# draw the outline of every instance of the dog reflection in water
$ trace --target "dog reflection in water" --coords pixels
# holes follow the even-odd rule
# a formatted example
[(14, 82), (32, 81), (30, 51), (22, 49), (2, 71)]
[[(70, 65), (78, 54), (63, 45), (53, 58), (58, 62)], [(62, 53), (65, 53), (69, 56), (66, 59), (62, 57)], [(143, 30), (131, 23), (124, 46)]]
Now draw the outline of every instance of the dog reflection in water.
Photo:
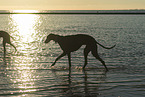
[(66, 55), (68, 56), (69, 66), (70, 69), (71, 67), (71, 52), (78, 50), (82, 45), (86, 45), (85, 49), (84, 50), (84, 56), (85, 62), (83, 68), (84, 69), (86, 67), (87, 63), (87, 57), (89, 52), (91, 52), (93, 56), (101, 62), (104, 66), (107, 72), (108, 70), (107, 66), (106, 66), (104, 61), (100, 58), (97, 51), (98, 51), (97, 46), (97, 44), (106, 49), (111, 49), (115, 47), (115, 45), (111, 47), (106, 47), (97, 42), (94, 38), (88, 35), (82, 34), (70, 35), (66, 36), (62, 36), (55, 34), (50, 34), (47, 36), (47, 40), (46, 38), (45, 43), (47, 43), (51, 41), (52, 40), (59, 44), (61, 48), (63, 51), (63, 53), (59, 56), (57, 57), (55, 61), (51, 66), (54, 66), (57, 61), (62, 57)]
[(4, 58), (6, 54), (6, 46), (5, 48), (6, 44), (7, 43), (14, 47), (15, 49), (15, 51), (17, 51), (16, 47), (11, 43), (10, 38), (11, 37), (12, 38), (8, 33), (4, 31), (0, 31), (0, 37), (4, 38), (3, 39), (3, 43), (4, 53)]

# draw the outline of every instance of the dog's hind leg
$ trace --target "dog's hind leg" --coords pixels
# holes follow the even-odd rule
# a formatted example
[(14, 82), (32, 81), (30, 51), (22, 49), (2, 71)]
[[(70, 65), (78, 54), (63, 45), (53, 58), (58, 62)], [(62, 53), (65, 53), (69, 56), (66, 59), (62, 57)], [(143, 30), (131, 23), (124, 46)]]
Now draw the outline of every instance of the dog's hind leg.
[(106, 70), (107, 72), (108, 70), (107, 66), (106, 66), (104, 61), (99, 57), (97, 59), (103, 64)]
[(84, 58), (85, 62), (83, 68), (84, 70), (87, 64), (87, 58), (89, 51), (90, 53), (90, 49), (87, 45), (86, 48), (84, 50)]
[(55, 61), (51, 66), (54, 66), (57, 61), (62, 57), (66, 55), (66, 53), (62, 53), (61, 55), (57, 57)]
[(104, 66), (106, 70), (107, 72), (108, 70), (107, 66), (106, 66), (104, 61), (100, 58), (97, 52), (97, 45), (94, 49), (93, 47), (92, 54), (93, 56), (101, 62)]

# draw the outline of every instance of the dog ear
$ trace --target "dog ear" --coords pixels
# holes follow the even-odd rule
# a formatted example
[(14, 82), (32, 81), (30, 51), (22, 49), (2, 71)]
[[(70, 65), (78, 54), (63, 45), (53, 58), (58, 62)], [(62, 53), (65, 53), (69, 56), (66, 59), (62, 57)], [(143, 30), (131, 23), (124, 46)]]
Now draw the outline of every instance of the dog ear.
[(55, 44), (59, 42), (54, 41), (55, 43)]

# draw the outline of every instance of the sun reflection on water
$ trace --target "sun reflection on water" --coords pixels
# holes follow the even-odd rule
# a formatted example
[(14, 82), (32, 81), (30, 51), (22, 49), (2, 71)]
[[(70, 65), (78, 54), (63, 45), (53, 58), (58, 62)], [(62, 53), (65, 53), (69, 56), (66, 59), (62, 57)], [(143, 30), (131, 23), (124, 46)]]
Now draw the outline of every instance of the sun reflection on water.
[(34, 41), (33, 35), (34, 37), (35, 33), (35, 27), (38, 21), (38, 17), (39, 18), (37, 15), (29, 14), (13, 14), (11, 17), (13, 21), (14, 27), (15, 25), (17, 32), (18, 30), (18, 36), (20, 36), (20, 41), (22, 42), (26, 42), (26, 43)]
[(34, 77), (32, 73), (31, 72), (33, 71), (29, 71), (28, 69), (26, 70), (22, 70), (18, 71), (19, 73), (20, 74), (21, 74), (18, 79), (15, 80), (19, 83), (18, 86), (18, 88), (21, 90), (18, 92), (27, 92), (36, 91), (35, 86), (35, 75)]
[(13, 59), (14, 70), (17, 70), (15, 75), (18, 75), (16, 76), (13, 75), (12, 82), (18, 86), (15, 87), (19, 88), (19, 93), (31, 92), (36, 91), (35, 86), (35, 81), (37, 77), (34, 70), (32, 70), (33, 59), (34, 58), (29, 56), (32, 51), (31, 49), (33, 48), (32, 44), (35, 40), (36, 41), (37, 36), (36, 34), (38, 33), (36, 29), (39, 22), (39, 17), (38, 15), (30, 14), (12, 14), (10, 17), (10, 23), (12, 26), (13, 31), (15, 35), (15, 38), (17, 42), (17, 48), (18, 52), (22, 53), (22, 56), (21, 54), (17, 56), (16, 55)]

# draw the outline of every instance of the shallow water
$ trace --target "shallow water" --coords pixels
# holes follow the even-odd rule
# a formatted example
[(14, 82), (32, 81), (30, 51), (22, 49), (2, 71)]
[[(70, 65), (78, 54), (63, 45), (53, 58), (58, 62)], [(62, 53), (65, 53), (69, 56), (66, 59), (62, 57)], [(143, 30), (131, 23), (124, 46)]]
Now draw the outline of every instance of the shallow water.
[[(67, 97), (72, 96), (85, 97), (83, 96), (98, 97), (144, 97), (145, 95), (145, 53), (144, 46), (145, 48), (145, 19), (144, 15), (78, 15), (51, 15), (19, 14), (13, 14), (9, 15), (0, 15), (0, 19), (1, 29), (7, 31), (15, 40), (11, 39), (12, 43), (16, 46), (18, 51), (14, 53), (14, 48), (7, 44), (7, 53), (6, 58), (3, 58), (3, 54), (2, 39), (0, 45), (0, 96), (13, 96), (11, 97), (23, 96), (38, 97), (36, 96)], [(81, 70), (84, 63), (83, 51), (84, 45), (77, 51), (72, 53), (72, 68), (73, 69), (69, 70), (68, 60), (66, 56), (59, 60), (53, 68), (49, 67), (54, 61), (62, 52), (58, 44), (56, 44), (53, 41), (48, 44), (43, 43), (49, 33), (53, 33), (63, 35), (69, 35), (81, 33), (82, 34), (88, 34), (94, 37), (97, 41), (106, 46), (111, 46), (116, 44), (116, 47), (110, 50), (106, 50), (103, 48), (99, 47), (98, 51), (101, 57), (105, 62), (110, 71), (106, 72), (102, 64), (89, 53), (88, 61), (89, 61), (85, 71)]]

